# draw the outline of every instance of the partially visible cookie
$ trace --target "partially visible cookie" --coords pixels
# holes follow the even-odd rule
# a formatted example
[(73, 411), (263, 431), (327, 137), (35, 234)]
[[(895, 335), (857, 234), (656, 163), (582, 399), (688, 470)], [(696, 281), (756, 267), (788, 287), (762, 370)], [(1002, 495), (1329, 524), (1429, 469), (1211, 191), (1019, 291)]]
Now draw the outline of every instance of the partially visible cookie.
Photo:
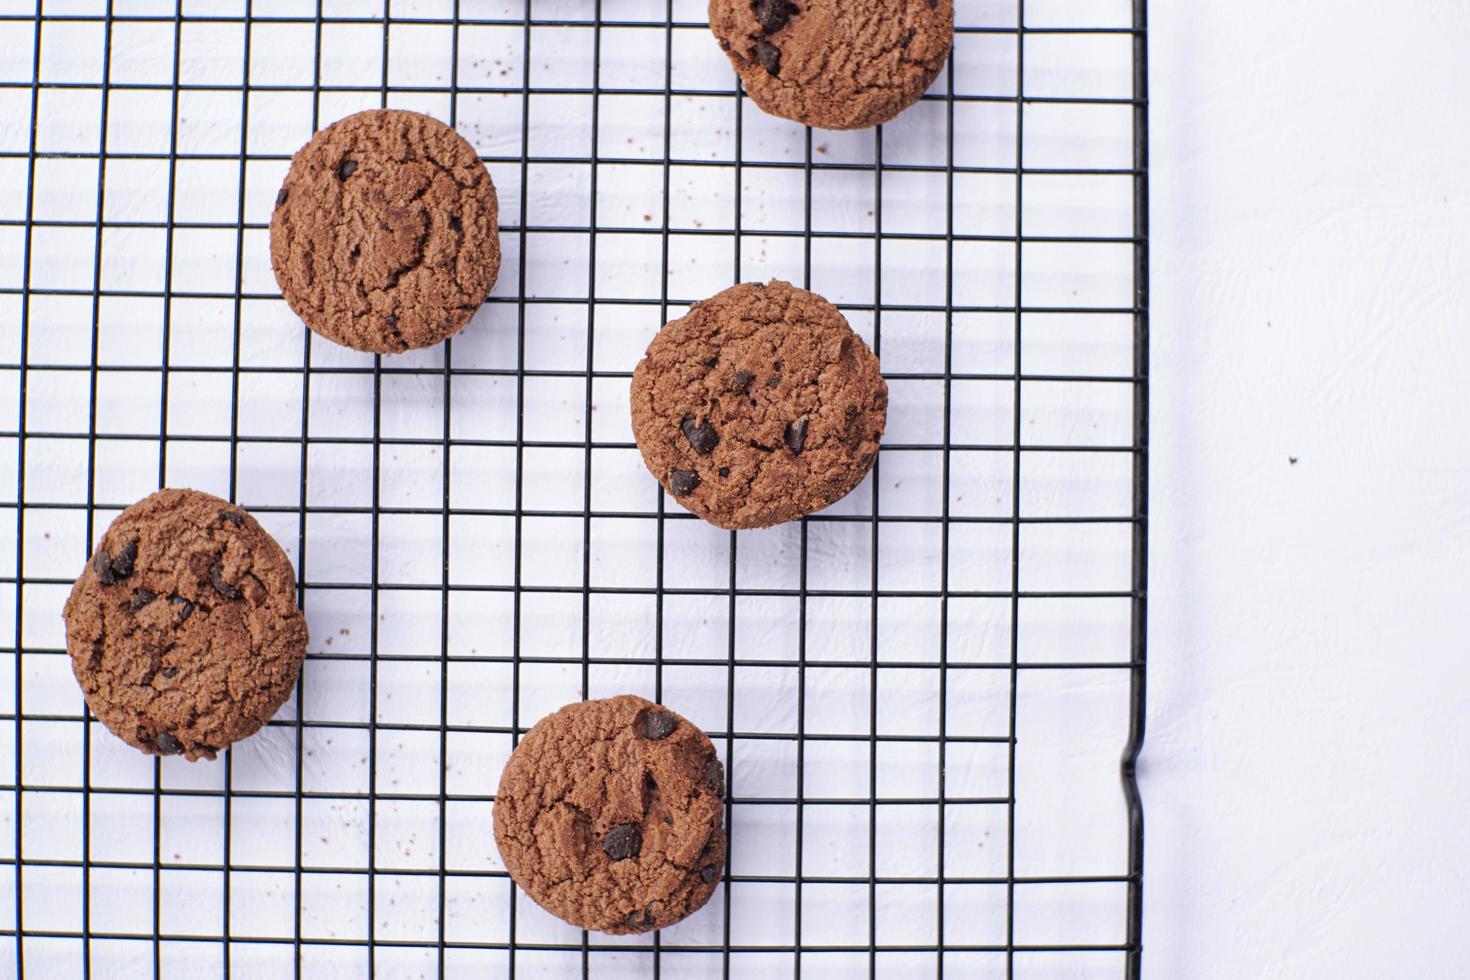
[(632, 425), (637, 444), (650, 471), (681, 504), (709, 522), (728, 529), (761, 528), (785, 522), (829, 506), (855, 488), (873, 465), (886, 420), (887, 392), (877, 358), (832, 304), (813, 293), (774, 279), (767, 285), (742, 283), (692, 307), (684, 317), (663, 326), (634, 372), (631, 393)]
[(276, 201), (270, 227), (270, 252), (277, 281), (290, 307), (318, 334), (359, 351), (390, 353), (431, 346), (453, 335), (470, 320), (497, 280), (500, 262), (497, 195), (489, 174), (472, 146), (451, 128), (424, 114), (381, 108), (358, 113), (324, 128), (296, 153)]
[(217, 752), (260, 729), (291, 695), (307, 646), (307, 626), (296, 599), (293, 567), (277, 542), (244, 510), (210, 494), (184, 489), (163, 489), (127, 508), (113, 521), (74, 586), (64, 609), (68, 653), (90, 711), (121, 739), (149, 754), (214, 758)]
[(766, 112), (818, 128), (837, 130), (859, 129), (887, 122), (919, 98), (941, 72), (952, 46), (954, 13), (953, 0), (709, 0), (709, 23), (722, 49), (726, 52), (753, 100)]
[(671, 925), (705, 905), (723, 873), (726, 849), (723, 815), (724, 770), (707, 735), (676, 713), (631, 694), (569, 705), (539, 721), (522, 739), (503, 770), (493, 812), (495, 840), (510, 877), (538, 904), (574, 926), (613, 934), (641, 933)]

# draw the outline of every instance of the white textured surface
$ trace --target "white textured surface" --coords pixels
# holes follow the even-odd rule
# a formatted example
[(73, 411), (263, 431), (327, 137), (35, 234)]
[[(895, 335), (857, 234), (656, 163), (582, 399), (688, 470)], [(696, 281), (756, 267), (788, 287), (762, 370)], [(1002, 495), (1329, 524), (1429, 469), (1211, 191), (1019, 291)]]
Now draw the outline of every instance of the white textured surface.
[(1459, 0), (1405, 4), (1252, 1), (1226, 4), (1152, 3), (1153, 299), (1150, 729), (1143, 765), (1147, 831), (1145, 960), (1149, 976), (1202, 978), (1465, 977), (1470, 945), (1470, 431), (1470, 6)]

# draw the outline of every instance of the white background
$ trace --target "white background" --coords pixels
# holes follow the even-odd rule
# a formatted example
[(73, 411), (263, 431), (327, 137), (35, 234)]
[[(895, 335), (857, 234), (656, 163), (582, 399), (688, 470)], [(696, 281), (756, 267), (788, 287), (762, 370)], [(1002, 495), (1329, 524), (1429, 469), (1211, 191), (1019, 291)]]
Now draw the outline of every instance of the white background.
[[(1147, 820), (1146, 973), (1163, 977), (1452, 977), (1464, 971), (1470, 910), (1470, 636), (1461, 613), (1470, 580), (1470, 195), (1470, 7), (1465, 3), (1157, 3), (1152, 4), (1153, 400), (1150, 731), (1141, 765)], [(439, 664), (412, 660), (437, 613), (385, 592), (375, 705), (360, 662), (313, 660), (292, 719), (379, 721), (378, 781), (444, 775), (450, 792), (484, 793), (509, 745), (504, 737), (452, 739), (446, 767), (393, 723), (509, 719), (501, 667), (473, 662), (477, 650), (503, 649), (506, 612), (450, 604), (451, 701), (438, 703)], [(1114, 676), (1034, 672), (1020, 698), (1018, 872), (1119, 871), (1122, 812), (1114, 776), (1125, 691)], [(306, 864), (359, 865), (371, 845), (380, 869), (439, 863), (493, 873), (484, 801), (451, 808), (445, 856), (417, 845), (437, 832), (437, 814), (386, 806), (370, 846), (362, 813), (309, 807)], [(58, 651), (60, 587), (35, 587), (27, 599), (26, 710), (79, 715), (81, 704)], [(1022, 659), (1119, 659), (1127, 624), (1116, 608), (1073, 617), (1045, 611), (1023, 631)], [(627, 440), (619, 382), (597, 386), (608, 411), (583, 419), (580, 381), (528, 387), (535, 438)], [(1127, 473), (1096, 462), (1088, 473), (1028, 472), (1022, 505), (1036, 513), (1127, 511)], [(234, 489), (296, 553), (296, 446), (281, 457), (241, 452)], [(1018, 940), (1118, 941), (1119, 891), (1019, 909)], [(1027, 370), (1127, 373), (1127, 323), (1088, 344), (1028, 322)], [(79, 512), (27, 507), (27, 575), (65, 579), (89, 547)], [(234, 876), (234, 933), (290, 936), (295, 899), (287, 872)], [(1127, 399), (1079, 406), (1085, 385), (1027, 392), (1048, 439), (1087, 441), (1097, 423), (1127, 427)], [(365, 930), (360, 876), (309, 876), (301, 899), (309, 936), (357, 937)], [(246, 800), (233, 806), (235, 862), (289, 869), (291, 809)], [(866, 850), (834, 845), (865, 833), (864, 814), (831, 807), (808, 815), (804, 873), (865, 873)], [(1028, 231), (1118, 233), (1128, 209), (1095, 189), (1070, 202), (1028, 193)], [(519, 207), (516, 133), (491, 100), (468, 100), (460, 126), (487, 157), (509, 211)], [(173, 364), (228, 364), (234, 331), (228, 309), (176, 302)], [(1067, 574), (1126, 573), (1126, 541), (1042, 541), (1022, 567), (1068, 588)], [(290, 790), (296, 748), (290, 726), (273, 728), (231, 753), (231, 786)], [(300, 326), (276, 303), (249, 301), (241, 317), (242, 364), (271, 365), (299, 357)], [(97, 874), (92, 927), (147, 936), (152, 875)], [(219, 865), (221, 808), (211, 797), (196, 811), (162, 813), (163, 861)], [(814, 255), (813, 284), (850, 305), (871, 302), (871, 243), (834, 239)], [(502, 880), (472, 878), (445, 902), (449, 936), (498, 939), (511, 893)], [(163, 931), (217, 932), (219, 882), (201, 873), (164, 872)], [(528, 366), (582, 365), (584, 306), (529, 310)], [(67, 859), (81, 838), (75, 796), (27, 794), (27, 855)], [(92, 859), (148, 861), (148, 841), (126, 831), (152, 818), (123, 795), (94, 798)], [(777, 741), (737, 741), (727, 756), (742, 796), (791, 796), (792, 760)], [(437, 516), (427, 546), (410, 519), (384, 521), (379, 558), (392, 581), (438, 580)], [(285, 161), (248, 168), (242, 289), (269, 293), (261, 227)], [(359, 528), (316, 514), (306, 579), (363, 580)], [(512, 304), (489, 305), (454, 346), (455, 367), (513, 367)], [(809, 725), (866, 732), (866, 690), (814, 669), (805, 705)], [(79, 782), (81, 741), (74, 722), (30, 726), (26, 777)], [(938, 471), (883, 453), (880, 514), (934, 513)], [(863, 943), (863, 896), (804, 890), (805, 939)], [(736, 839), (735, 873), (790, 873), (795, 835), (789, 810)], [(28, 928), (77, 928), (77, 875), (27, 869)], [(598, 456), (597, 508), (652, 510), (658, 499), (629, 449)], [(97, 501), (119, 505), (155, 486), (156, 449), (132, 441), (98, 468)], [(93, 231), (41, 233), (32, 279), (89, 285)], [(455, 435), (510, 433), (509, 385), (492, 379), (455, 391)], [(175, 373), (170, 432), (228, 432), (211, 375)], [(740, 676), (741, 730), (792, 730), (791, 678)], [(801, 188), (750, 168), (742, 217), (746, 230), (799, 223)], [(811, 573), (861, 587), (868, 558), (840, 524), (811, 523)], [(647, 610), (597, 601), (591, 654), (650, 655)], [(399, 902), (379, 937), (434, 938), (437, 894), (408, 891), (424, 879), (383, 873), (378, 888)], [(438, 386), (389, 379), (385, 431), (438, 438)], [(932, 323), (884, 316), (886, 370), (932, 372), (942, 360)], [(666, 666), (669, 699), (709, 729), (724, 729), (725, 676)], [(928, 102), (885, 129), (884, 160), (944, 161), (943, 131)], [(657, 306), (597, 321), (597, 368), (624, 371), (656, 324)], [(943, 193), (900, 178), (884, 186), (886, 230), (944, 228)], [(30, 353), (45, 364), (85, 358), (91, 313), (56, 302)], [(312, 432), (360, 433), (372, 414), (370, 390), (313, 385)], [(371, 457), (331, 457), (310, 459), (311, 503), (361, 503)], [(957, 53), (957, 91), (1007, 92), (1014, 54), (974, 36)], [(1028, 153), (1128, 150), (1115, 131), (1085, 133), (1028, 107)], [(795, 575), (796, 530), (741, 536), (741, 572), (780, 585)], [(352, 595), (308, 594), (312, 633), (358, 653), (368, 631)], [(737, 898), (735, 940), (787, 942), (794, 917), (786, 893)], [(85, 431), (76, 373), (59, 372), (31, 394), (32, 427)], [(104, 288), (158, 287), (157, 251), (130, 238), (103, 241)], [(836, 604), (810, 610), (813, 658), (851, 659), (869, 627)], [(809, 755), (803, 794), (838, 798), (866, 794), (865, 772), (832, 741), (829, 756)], [(245, 433), (294, 434), (300, 402), (247, 374)], [(217, 444), (178, 442), (168, 448), (169, 481), (231, 492)], [(532, 174), (531, 224), (585, 223), (578, 179)], [(151, 364), (159, 349), (154, 316), (105, 320), (102, 360)], [(300, 105), (283, 103), (252, 114), (252, 152), (288, 153), (310, 130)], [(432, 445), (411, 460), (430, 480), (399, 481), (409, 466), (385, 467), (380, 505), (437, 506), (441, 472)], [(49, 465), (30, 467), (30, 500), (77, 501), (86, 461), (55, 443)], [(802, 159), (805, 134), (745, 108), (745, 159)], [(1007, 622), (978, 604), (956, 623), (950, 656), (987, 660), (1006, 640)], [(931, 289), (932, 257), (892, 240), (885, 245), (885, 301)], [(728, 563), (723, 537), (677, 520), (666, 531), (700, 557), (677, 574), (721, 586)], [(864, 231), (867, 186), (817, 183), (814, 225)], [(92, 732), (93, 784), (151, 787), (152, 765)], [(879, 657), (932, 653), (932, 616), (885, 607)], [(527, 538), (546, 575), (579, 578), (577, 529), (536, 522)], [(77, 175), (53, 159), (39, 173), (38, 214), (86, 221), (90, 195), (66, 194)], [(488, 457), (451, 480), (456, 506), (507, 507), (502, 463)], [(658, 263), (604, 247), (597, 286), (656, 296)], [(234, 194), (203, 194), (218, 177), (183, 167), (180, 220), (235, 221)], [(1007, 329), (960, 328), (956, 370), (1008, 371)], [(524, 720), (581, 694), (578, 670), (532, 669), (522, 691)], [(575, 653), (581, 642), (579, 610), (547, 609), (529, 617), (528, 648)], [(730, 74), (696, 31), (679, 37), (677, 85), (729, 85)], [(955, 131), (962, 164), (1006, 147), (1005, 121), (967, 106)], [(233, 253), (176, 252), (180, 286), (233, 291)], [(803, 260), (789, 240), (755, 235), (743, 254), (742, 278), (788, 273)], [(592, 577), (650, 575), (646, 541), (612, 537), (593, 557)], [(367, 776), (357, 751), (331, 756), (311, 736), (306, 778), (358, 790)], [(646, 188), (610, 178), (599, 189), (600, 224), (645, 221)], [(910, 383), (892, 422), (904, 441), (933, 441), (934, 394)], [(732, 215), (693, 182), (671, 201), (669, 226), (729, 225)], [(1004, 187), (969, 185), (963, 231), (1006, 233)], [(1031, 23), (1113, 20), (1127, 4), (1029, 0)], [(677, 248), (671, 294), (693, 299), (733, 278)], [(886, 687), (879, 727), (932, 718), (919, 671), (913, 687)], [(133, 220), (155, 218), (157, 179), (111, 182), (108, 204)], [(739, 630), (750, 642), (790, 650), (789, 614), (759, 609)], [(696, 653), (723, 652), (724, 623), (669, 602), (665, 622), (699, 629)], [(92, 140), (95, 106), (51, 110), (43, 139)], [(926, 545), (885, 542), (885, 575), (933, 576)], [(256, 71), (298, 80), (302, 51), (279, 38), (256, 49)], [(649, 668), (594, 665), (591, 694), (652, 687)], [(1126, 89), (1126, 61), (1103, 51), (1098, 71), (1053, 48), (1057, 66)], [(224, 769), (164, 761), (164, 786), (219, 788)], [(532, 128), (539, 152), (586, 152), (575, 112), (563, 128)], [(1003, 728), (1004, 687), (964, 694), (974, 724)], [(604, 114), (602, 129), (657, 157), (637, 111)], [(168, 48), (135, 43), (119, 63), (145, 80), (169, 66)], [(194, 112), (185, 138), (234, 146), (239, 124)], [(1004, 572), (1007, 551), (973, 540), (959, 576)], [(978, 395), (959, 417), (1007, 433), (1011, 406)], [(668, 943), (721, 941), (718, 908), (664, 935)], [(816, 139), (831, 159), (871, 160), (871, 134)], [(438, 49), (393, 66), (406, 83), (432, 84), (445, 59)], [(559, 493), (569, 459), (527, 454), (528, 477)], [(978, 754), (950, 774), (987, 792), (1004, 765)], [(1007, 291), (1011, 275), (969, 257), (964, 289)], [(342, 40), (333, 71), (377, 73), (372, 48)], [(521, 938), (578, 940), (522, 903)], [(951, 905), (954, 932), (995, 927), (996, 908)], [(450, 569), (456, 583), (509, 568), (503, 533), (486, 533), (495, 568)], [(12, 161), (0, 188), (0, 212), (17, 217), (26, 183)], [(887, 781), (933, 768), (884, 759), (878, 792), (927, 792)], [(527, 291), (568, 289), (537, 256), (531, 242)], [(927, 897), (879, 913), (884, 931), (922, 920)], [(58, 71), (96, 72), (82, 43), (54, 48)], [(1063, 960), (1054, 975), (1118, 974), (1112, 958)], [(29, 953), (66, 976), (75, 950), (28, 942)], [(164, 944), (169, 956), (209, 972), (211, 947)], [(146, 105), (114, 101), (115, 150)], [(932, 826), (887, 837), (923, 843), (884, 860), (925, 859)], [(1125, 289), (1127, 265), (1107, 260), (1086, 282)], [(1026, 288), (1067, 287), (1084, 251)], [(104, 374), (99, 399), (113, 408), (142, 401)], [(961, 482), (1005, 494), (1008, 473), (976, 469)], [(29, 127), (10, 111), (0, 122), (7, 147), (25, 146)], [(1003, 25), (1011, 3), (970, 2), (969, 16)], [(726, 158), (730, 127), (716, 120), (700, 140)], [(155, 402), (113, 426), (155, 432)], [(319, 343), (315, 367), (366, 363)], [(377, 98), (325, 97), (324, 120)], [(995, 849), (972, 852), (966, 873), (996, 873)], [(648, 64), (605, 50), (604, 65), (634, 76)], [(545, 507), (580, 508), (581, 475)], [(861, 956), (814, 961), (835, 974), (867, 966)], [(4, 274), (15, 277), (18, 234), (4, 232)], [(837, 512), (871, 511), (872, 480)], [(1045, 69), (1047, 41), (1033, 36), (1027, 71)], [(277, 948), (237, 944), (237, 967)], [(0, 841), (14, 839), (10, 801), (0, 808)], [(510, 297), (517, 254), (509, 252), (499, 297)], [(1004, 958), (975, 957), (972, 971), (1003, 972)], [(28, 55), (10, 47), (7, 71), (29, 72)], [(337, 883), (354, 890), (347, 902), (319, 897)], [(736, 959), (780, 974), (789, 962)], [(443, 114), (433, 98), (393, 100)], [(749, 830), (773, 807), (736, 815)]]
[(1462, 1), (1403, 3), (1251, 1), (1151, 4), (1153, 273), (1150, 729), (1143, 762), (1147, 833), (1145, 972), (1154, 977), (1464, 977), (1470, 950), (1470, 430), (1470, 5)]

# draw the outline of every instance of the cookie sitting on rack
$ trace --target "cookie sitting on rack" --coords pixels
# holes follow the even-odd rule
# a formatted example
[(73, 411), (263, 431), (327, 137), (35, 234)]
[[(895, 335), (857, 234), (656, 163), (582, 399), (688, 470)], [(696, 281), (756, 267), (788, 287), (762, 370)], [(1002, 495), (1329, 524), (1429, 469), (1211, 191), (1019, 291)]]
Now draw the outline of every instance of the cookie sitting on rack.
[(89, 708), (115, 735), (148, 754), (208, 758), (265, 725), (292, 693), (307, 647), (307, 626), (295, 598), (296, 582), (290, 561), (277, 542), (244, 510), (210, 494), (186, 489), (162, 489), (124, 510), (108, 528), (72, 590), (64, 609), (68, 654)]
[(724, 770), (706, 733), (674, 712), (632, 694), (568, 705), (538, 722), (520, 742), (503, 771), (494, 806), (494, 835), (510, 877), (537, 903), (572, 925), (613, 934), (640, 933), (669, 926), (704, 906), (723, 875), (726, 847), (723, 814)]
[(709, 522), (726, 529), (762, 528), (793, 520), (831, 505), (854, 489), (873, 466), (886, 421), (888, 391), (876, 357), (835, 306), (822, 297), (779, 280), (738, 285), (691, 307), (687, 315), (664, 326), (635, 370), (631, 390), (632, 428), (648, 470), (680, 504)]
[(921, 97), (942, 70), (953, 44), (954, 0), (710, 0), (708, 14), (711, 28), (756, 104), (769, 113), (822, 129), (845, 130), (865, 128), (887, 122)]
[(495, 283), (500, 265), (497, 195), (491, 177), (472, 146), (454, 130), (427, 115), (381, 108), (352, 115), (321, 130), (296, 154), (277, 198), (270, 226), (270, 253), (277, 281), (288, 304), (314, 332), (358, 351), (392, 353), (432, 346), (450, 337), (468, 323)]

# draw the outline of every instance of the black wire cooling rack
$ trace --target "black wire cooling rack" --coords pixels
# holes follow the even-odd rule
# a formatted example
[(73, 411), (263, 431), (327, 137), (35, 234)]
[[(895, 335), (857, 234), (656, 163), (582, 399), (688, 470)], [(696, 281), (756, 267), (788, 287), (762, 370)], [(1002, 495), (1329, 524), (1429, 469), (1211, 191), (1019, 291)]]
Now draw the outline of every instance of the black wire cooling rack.
[[(1143, 737), (1147, 497), (1147, 138), (1145, 2), (959, 1), (952, 65), (920, 104), (879, 132), (826, 135), (765, 118), (738, 90), (693, 0), (424, 0), (416, 2), (77, 0), (0, 6), (0, 380), (7, 390), (0, 434), (17, 467), (0, 509), (13, 549), (0, 589), (5, 675), (0, 693), (0, 942), (8, 975), (460, 976), (1139, 976), (1143, 818), (1132, 767)], [(58, 612), (72, 579), (115, 512), (160, 485), (198, 485), (249, 506), (293, 554), (314, 639), (297, 697), (265, 731), (210, 765), (138, 757), (90, 719), (70, 677)], [(827, 513), (761, 534), (714, 532), (666, 501), (643, 472), (622, 415), (632, 364), (657, 326), (724, 284), (774, 274), (828, 293), (881, 353), (896, 413), (870, 483)], [(468, 330), (438, 350), (386, 359), (354, 355), (312, 338), (281, 303), (264, 249), (270, 202), (293, 148), (334, 117), (381, 103), (431, 111), (479, 146), (500, 188), (506, 264), (490, 301)], [(624, 690), (663, 700), (707, 726), (728, 766), (732, 852), (722, 889), (698, 916), (654, 936), (612, 938), (565, 930), (516, 894), (492, 849), (489, 813), (499, 766), (521, 732), (562, 701)], [(1077, 843), (1092, 830), (1107, 847), (1099, 858)]]

